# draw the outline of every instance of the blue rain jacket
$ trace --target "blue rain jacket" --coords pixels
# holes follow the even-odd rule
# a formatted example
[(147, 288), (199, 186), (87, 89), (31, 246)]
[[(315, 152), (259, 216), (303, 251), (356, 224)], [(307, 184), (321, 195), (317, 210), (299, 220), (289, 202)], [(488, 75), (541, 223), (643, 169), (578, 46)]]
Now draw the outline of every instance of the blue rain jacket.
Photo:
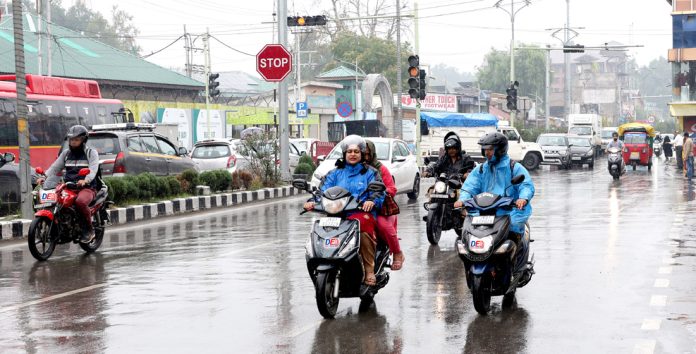
[[(499, 209), (496, 215), (504, 215), (509, 214), (511, 219), (511, 231), (520, 234), (524, 233), (524, 227), (532, 212), (531, 201), (535, 192), (535, 188), (530, 175), (526, 169), (519, 163), (515, 163), (512, 172), (510, 166), (511, 161), (508, 155), (505, 155), (500, 162), (493, 165), (488, 161), (484, 162), (482, 166), (476, 166), (466, 180), (461, 189), (460, 200), (465, 201), (472, 198), (480, 193), (487, 192), (503, 196), (507, 187), (507, 196), (517, 199), (526, 199), (529, 203), (521, 210), (515, 208), (510, 211)], [(511, 184), (512, 177), (522, 174), (525, 175), (525, 179), (522, 183), (508, 188)]]
[(385, 198), (384, 193), (363, 193), (367, 188), (368, 184), (373, 181), (382, 181), (381, 177), (377, 170), (370, 166), (366, 166), (360, 163), (355, 165), (345, 164), (344, 167), (335, 168), (327, 174), (321, 187), (322, 192), (332, 187), (337, 186), (343, 187), (349, 191), (353, 197), (357, 198), (362, 195), (360, 201), (372, 200), (375, 204), (372, 213), (375, 217)]

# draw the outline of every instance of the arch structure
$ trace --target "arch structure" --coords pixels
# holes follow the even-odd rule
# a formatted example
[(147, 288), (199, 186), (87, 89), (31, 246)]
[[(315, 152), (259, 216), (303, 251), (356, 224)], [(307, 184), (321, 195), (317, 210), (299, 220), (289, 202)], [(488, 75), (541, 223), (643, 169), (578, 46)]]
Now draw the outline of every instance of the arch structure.
[(380, 96), (382, 112), (381, 122), (388, 130), (390, 137), (394, 137), (397, 135), (394, 130), (393, 103), (393, 94), (388, 80), (381, 74), (368, 74), (362, 83), (362, 112), (375, 112), (376, 110), (373, 104), (373, 98), (377, 92)]

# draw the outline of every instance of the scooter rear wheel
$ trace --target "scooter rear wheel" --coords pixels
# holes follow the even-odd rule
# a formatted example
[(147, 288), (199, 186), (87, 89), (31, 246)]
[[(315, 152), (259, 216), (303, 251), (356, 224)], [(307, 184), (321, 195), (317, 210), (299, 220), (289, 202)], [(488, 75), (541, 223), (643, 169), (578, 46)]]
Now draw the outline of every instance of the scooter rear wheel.
[(339, 302), (339, 298), (334, 296), (334, 289), (336, 282), (336, 270), (328, 270), (330, 271), (320, 272), (317, 274), (316, 285), (316, 301), (319, 312), (324, 318), (331, 319), (335, 317)]
[(52, 254), (56, 245), (56, 241), (50, 234), (52, 224), (51, 220), (45, 217), (38, 217), (31, 222), (28, 234), (28, 247), (33, 257), (40, 261), (46, 261)]
[(473, 282), (471, 290), (475, 309), (479, 314), (483, 315), (487, 315), (490, 310), (491, 292), (490, 277), (484, 274), (485, 275), (474, 275)]

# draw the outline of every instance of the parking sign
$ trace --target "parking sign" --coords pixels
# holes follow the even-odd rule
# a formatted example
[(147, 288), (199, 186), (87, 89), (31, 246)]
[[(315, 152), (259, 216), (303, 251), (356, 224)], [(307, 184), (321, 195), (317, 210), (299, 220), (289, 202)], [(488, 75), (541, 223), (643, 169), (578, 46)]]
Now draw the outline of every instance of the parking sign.
[(308, 116), (308, 109), (307, 102), (296, 102), (296, 114), (297, 118), (307, 118)]

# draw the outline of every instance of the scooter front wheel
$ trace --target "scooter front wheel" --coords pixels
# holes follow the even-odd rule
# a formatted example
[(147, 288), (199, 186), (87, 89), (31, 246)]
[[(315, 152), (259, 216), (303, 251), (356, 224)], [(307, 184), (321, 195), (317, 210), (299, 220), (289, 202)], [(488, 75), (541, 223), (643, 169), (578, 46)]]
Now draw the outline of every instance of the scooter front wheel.
[(40, 261), (46, 261), (52, 254), (56, 245), (56, 240), (51, 235), (51, 231), (52, 221), (46, 217), (38, 217), (31, 222), (28, 234), (28, 245), (30, 252), (34, 258)]
[(315, 286), (316, 286), (316, 300), (318, 309), (320, 313), (324, 318), (331, 319), (335, 317), (340, 299), (335, 295), (336, 278), (337, 274), (335, 270), (330, 270), (318, 273)]
[(429, 211), (428, 219), (426, 225), (426, 232), (428, 240), (431, 245), (437, 245), (440, 239), (442, 231), (442, 226), (440, 222), (440, 206), (437, 209)]
[(487, 315), (490, 310), (491, 292), (491, 280), (489, 276), (484, 274), (485, 275), (474, 275), (471, 290), (475, 309), (479, 314), (483, 315)]

